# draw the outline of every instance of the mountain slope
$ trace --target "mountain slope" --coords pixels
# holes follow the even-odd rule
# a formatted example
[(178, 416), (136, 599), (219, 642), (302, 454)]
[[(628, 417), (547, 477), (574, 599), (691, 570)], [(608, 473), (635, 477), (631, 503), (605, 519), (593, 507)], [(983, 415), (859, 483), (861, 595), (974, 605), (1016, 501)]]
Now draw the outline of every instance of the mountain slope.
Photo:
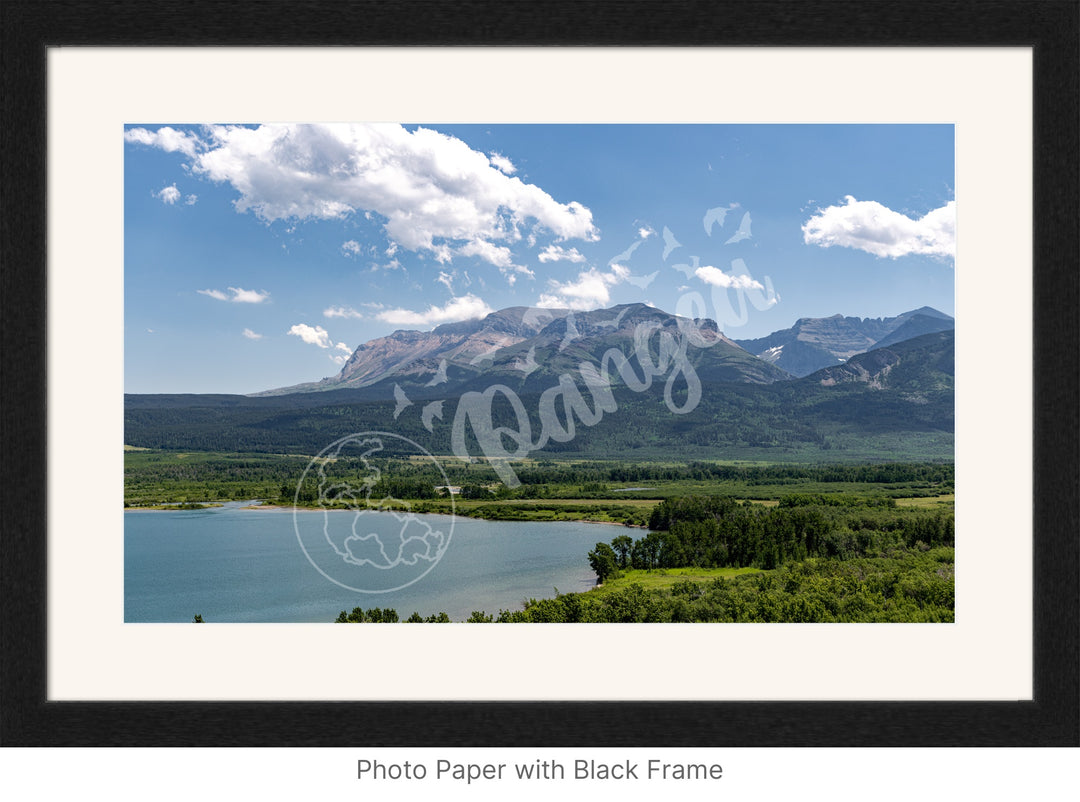
[(778, 331), (761, 338), (734, 341), (751, 353), (799, 377), (803, 377), (823, 368), (838, 365), (856, 354), (866, 352), (882, 344), (891, 344), (923, 334), (953, 328), (954, 322), (951, 317), (929, 307), (922, 307), (891, 318), (869, 318), (845, 317), (838, 314), (825, 318), (801, 318), (791, 328)]
[[(498, 381), (519, 391), (548, 387), (562, 375), (576, 373), (584, 362), (600, 370), (606, 354), (614, 350), (636, 363), (637, 338), (645, 335), (652, 360), (660, 360), (659, 343), (665, 339), (672, 344), (684, 340), (683, 330), (694, 330), (693, 342), (686, 347), (686, 358), (704, 380), (761, 383), (791, 379), (790, 374), (750, 354), (721, 334), (713, 321), (689, 321), (643, 304), (628, 304), (588, 312), (517, 307), (501, 310), (479, 320), (443, 325), (429, 332), (401, 331), (360, 345), (336, 376), (312, 383), (266, 391), (257, 396), (352, 390), (363, 390), (362, 397), (390, 399), (398, 386), (411, 398), (455, 396), (479, 381), (486, 386)], [(610, 358), (608, 367), (615, 385), (623, 382)]]
[(325, 378), (319, 381), (265, 391), (254, 395), (279, 395), (295, 393), (364, 388), (392, 376), (418, 376), (430, 373), (432, 377), (452, 367), (472, 373), (477, 361), (495, 351), (515, 344), (535, 335), (553, 320), (569, 314), (569, 310), (511, 307), (491, 314), (482, 319), (441, 325), (430, 331), (400, 330), (360, 345), (349, 358), (337, 376)]
[(943, 318), (919, 313), (912, 316), (888, 335), (875, 343), (874, 348), (887, 347), (922, 335), (944, 331), (950, 331), (954, 329), (955, 323), (951, 318)]
[(844, 384), (864, 384), (868, 389), (881, 390), (888, 389), (900, 392), (906, 399), (921, 403), (947, 396), (951, 400), (954, 390), (955, 364), (955, 336), (952, 330), (921, 335), (887, 347), (877, 348), (854, 357), (842, 365), (826, 368), (800, 380), (803, 383), (832, 387)]
[[(557, 383), (562, 375), (580, 375), (581, 365), (590, 365), (599, 372), (606, 371), (614, 387), (627, 383), (618, 370), (623, 356), (636, 377), (644, 376), (639, 357), (647, 355), (647, 361), (659, 369), (673, 356), (660, 354), (662, 342), (669, 352), (685, 347), (685, 359), (703, 380), (761, 384), (791, 379), (787, 373), (753, 356), (722, 335), (712, 321), (688, 321), (643, 304), (626, 304), (603, 310), (579, 312), (554, 320), (534, 337), (493, 353), (481, 365), (483, 372), (461, 387), (499, 382), (519, 392), (541, 391)], [(441, 390), (453, 394), (456, 389), (452, 384)]]
[[(757, 382), (746, 379), (761, 364), (762, 378), (775, 369), (717, 337), (715, 345), (687, 353), (697, 359), (702, 391), (699, 402), (685, 414), (675, 414), (664, 398), (664, 375), (644, 389), (613, 383), (612, 394), (618, 408), (606, 411), (594, 425), (580, 424), (569, 441), (550, 438), (531, 456), (557, 456), (578, 459), (742, 459), (810, 461), (924, 459), (952, 459), (954, 418), (954, 334), (948, 331), (932, 333), (862, 354), (798, 380)], [(579, 335), (559, 351), (571, 327), (570, 321), (552, 321), (533, 338), (503, 350), (464, 381), (452, 380), (426, 388), (427, 376), (414, 383), (398, 374), (365, 388), (255, 398), (238, 396), (125, 396), (125, 443), (151, 448), (315, 454), (340, 437), (363, 431), (393, 431), (442, 456), (452, 452), (451, 434), (462, 392), (517, 381), (513, 388), (531, 426), (530, 442), (540, 442), (542, 395), (568, 378), (578, 387), (592, 408), (594, 402), (577, 366), (597, 358), (585, 345), (626, 344), (618, 328), (646, 315), (646, 309), (629, 308), (617, 325), (606, 327), (618, 314), (575, 315), (573, 326)], [(517, 413), (501, 396), (490, 404), (491, 425), (516, 432), (522, 425)], [(538, 369), (525, 376), (518, 361), (525, 346), (550, 366), (541, 376)], [(677, 408), (687, 396), (684, 383), (676, 382), (671, 393)], [(724, 381), (727, 369), (734, 369), (741, 381)], [(393, 391), (395, 385), (409, 393), (405, 404)], [(472, 437), (469, 455), (483, 457)], [(540, 343), (552, 353), (540, 353)]]

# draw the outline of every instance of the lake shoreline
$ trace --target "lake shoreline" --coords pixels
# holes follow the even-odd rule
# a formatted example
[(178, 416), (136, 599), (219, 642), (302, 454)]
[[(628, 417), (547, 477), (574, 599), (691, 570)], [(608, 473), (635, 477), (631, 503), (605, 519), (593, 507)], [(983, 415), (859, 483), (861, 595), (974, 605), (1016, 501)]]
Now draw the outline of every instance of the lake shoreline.
[[(454, 515), (458, 517), (495, 522), (530, 523), (583, 523), (616, 526), (628, 529), (648, 530), (648, 526), (622, 523), (618, 521), (605, 521), (583, 518), (552, 519), (548, 518), (508, 520), (504, 518), (481, 515), (473, 515), (448, 511), (428, 511), (413, 513), (417, 515)], [(278, 504), (249, 504), (236, 508), (242, 511), (261, 512), (322, 512), (324, 508), (286, 506)], [(182, 509), (178, 506), (124, 507), (125, 512), (199, 511), (200, 509), (221, 508), (226, 506), (219, 503), (206, 505), (197, 509)], [(329, 510), (346, 512), (347, 508)]]

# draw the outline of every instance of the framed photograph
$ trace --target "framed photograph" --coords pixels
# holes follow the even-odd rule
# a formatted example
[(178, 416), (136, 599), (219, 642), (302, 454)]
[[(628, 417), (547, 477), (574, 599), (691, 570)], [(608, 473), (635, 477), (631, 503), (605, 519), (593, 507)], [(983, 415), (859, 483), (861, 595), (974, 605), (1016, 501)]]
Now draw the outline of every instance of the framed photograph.
[(273, 3), (61, 5), (68, 15), (17, 2), (4, 7), (4, 336), (3, 741), (12, 745), (725, 746), (1078, 745), (1078, 569), (1077, 5), (1049, 2), (932, 8), (903, 3), (720, 4), (722, 21), (691, 4), (506, 9), (496, 4)]

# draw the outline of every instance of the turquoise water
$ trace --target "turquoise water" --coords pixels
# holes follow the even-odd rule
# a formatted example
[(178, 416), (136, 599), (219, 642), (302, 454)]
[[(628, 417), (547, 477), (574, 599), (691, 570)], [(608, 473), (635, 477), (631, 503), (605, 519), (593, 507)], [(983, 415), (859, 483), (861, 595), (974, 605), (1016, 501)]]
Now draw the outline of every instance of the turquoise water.
[[(457, 517), (446, 552), (430, 571), (406, 588), (380, 593), (361, 593), (338, 586), (316, 570), (301, 547), (294, 526), (293, 511), (251, 511), (236, 503), (199, 511), (125, 512), (125, 622), (190, 622), (197, 613), (209, 622), (331, 622), (343, 608), (394, 607), (403, 620), (414, 610), (424, 616), (444, 611), (455, 621), (464, 620), (474, 610), (520, 609), (522, 599), (549, 597), (555, 592), (585, 591), (596, 582), (585, 555), (601, 540), (607, 541), (620, 532), (611, 526), (579, 523), (525, 522), (493, 522)], [(365, 520), (384, 527), (388, 540), (401, 524), (388, 512)], [(447, 516), (418, 516), (434, 526), (448, 526)], [(322, 512), (303, 512), (304, 520), (322, 522)], [(348, 512), (331, 512), (329, 516), (353, 516)]]

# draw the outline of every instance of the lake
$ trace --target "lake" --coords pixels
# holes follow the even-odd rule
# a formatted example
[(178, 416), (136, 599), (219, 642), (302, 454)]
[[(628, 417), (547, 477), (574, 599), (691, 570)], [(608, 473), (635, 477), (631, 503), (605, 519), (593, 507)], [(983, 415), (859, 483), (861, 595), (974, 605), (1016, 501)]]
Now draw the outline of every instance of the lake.
[[(520, 610), (523, 599), (551, 597), (554, 593), (584, 591), (596, 584), (586, 556), (598, 541), (608, 541), (621, 531), (609, 525), (566, 522), (498, 522), (456, 517), (451, 537), (440, 559), (424, 573), (414, 570), (409, 586), (378, 593), (363, 593), (337, 585), (320, 571), (324, 567), (333, 575), (325, 554), (314, 552), (310, 539), (302, 549), (291, 510), (244, 510), (250, 502), (234, 502), (219, 508), (185, 511), (129, 511), (125, 513), (124, 593), (126, 622), (190, 622), (197, 613), (207, 622), (332, 622), (342, 610), (394, 607), (403, 620), (415, 611), (424, 617), (444, 611), (455, 621), (465, 620), (475, 609), (496, 615), (500, 609)], [(357, 516), (351, 511), (305, 511), (296, 513), (302, 528), (315, 532), (326, 521), (338, 526), (349, 525)], [(365, 513), (364, 530), (382, 531), (388, 544), (401, 528), (401, 519), (389, 512)], [(448, 528), (450, 516), (413, 516), (433, 528)]]

